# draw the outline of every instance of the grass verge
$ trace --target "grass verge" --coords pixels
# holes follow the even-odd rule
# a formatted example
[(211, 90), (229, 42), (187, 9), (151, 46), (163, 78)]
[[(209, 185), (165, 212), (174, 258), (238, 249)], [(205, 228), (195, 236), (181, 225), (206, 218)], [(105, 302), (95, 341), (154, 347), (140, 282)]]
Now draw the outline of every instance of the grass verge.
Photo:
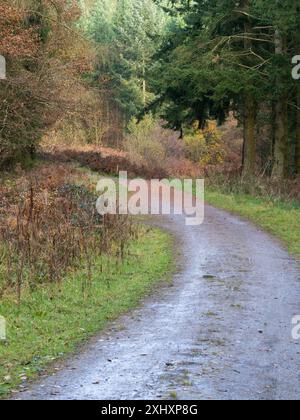
[(57, 286), (44, 286), (33, 292), (24, 296), (20, 307), (16, 306), (13, 298), (6, 298), (0, 302), (0, 314), (6, 318), (7, 324), (7, 342), (0, 344), (0, 394), (2, 398), (7, 396), (20, 385), (26, 387), (27, 381), (34, 378), (51, 363), (55, 360), (74, 351), (77, 345), (105, 327), (109, 321), (113, 320), (130, 309), (138, 305), (142, 297), (148, 294), (154, 286), (166, 278), (171, 271), (173, 246), (171, 236), (158, 230), (143, 228), (143, 232), (138, 239), (131, 244), (129, 256), (125, 259), (124, 263), (120, 265), (117, 259), (105, 257), (96, 261), (92, 277), (92, 285), (87, 296), (83, 296), (82, 285), (87, 273), (83, 270), (69, 275), (60, 285), (58, 290)]
[(254, 222), (261, 227), (281, 240), (287, 247), (290, 252), (298, 259), (300, 258), (300, 203), (289, 203), (270, 201), (241, 194), (225, 194), (211, 189), (207, 189), (205, 195), (206, 202), (214, 206), (240, 215)]

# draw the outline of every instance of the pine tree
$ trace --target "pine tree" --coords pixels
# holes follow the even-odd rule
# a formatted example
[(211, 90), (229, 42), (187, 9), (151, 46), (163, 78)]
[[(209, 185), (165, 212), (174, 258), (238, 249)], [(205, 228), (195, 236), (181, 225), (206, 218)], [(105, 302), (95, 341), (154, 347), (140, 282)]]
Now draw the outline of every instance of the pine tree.
[(174, 128), (197, 119), (201, 125), (208, 118), (217, 118), (223, 121), (229, 109), (234, 111), (244, 128), (243, 168), (246, 174), (255, 173), (259, 155), (257, 150), (258, 114), (265, 114), (265, 119), (274, 120), (274, 140), (269, 138), (273, 176), (284, 177), (291, 173), (293, 165), (299, 172), (299, 86), (295, 84), (291, 77), (291, 58), (299, 46), (299, 5), (292, 0), (284, 2), (269, 0), (218, 0), (211, 2), (199, 0), (193, 2), (183, 1), (173, 1), (174, 6), (173, 13), (179, 13), (183, 18), (184, 23), (173, 32), (160, 56), (160, 63), (157, 67), (158, 80), (153, 77), (153, 85), (160, 98), (160, 102), (165, 104), (163, 115)]
[(98, 0), (91, 12), (86, 27), (88, 32), (98, 46), (99, 55), (98, 78), (105, 74), (110, 82), (110, 88), (114, 94), (115, 100), (124, 114), (127, 121), (133, 116), (138, 114), (152, 97), (147, 87), (147, 73), (152, 61), (152, 57), (159, 43), (165, 27), (165, 14), (152, 1), (140, 0), (119, 0), (115, 2), (109, 2), (105, 0)]

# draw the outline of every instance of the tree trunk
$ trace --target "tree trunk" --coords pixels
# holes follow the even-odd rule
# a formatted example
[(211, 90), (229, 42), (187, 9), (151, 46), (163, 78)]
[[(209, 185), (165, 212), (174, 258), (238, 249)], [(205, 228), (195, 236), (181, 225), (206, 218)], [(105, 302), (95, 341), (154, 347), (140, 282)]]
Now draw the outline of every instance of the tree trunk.
[[(280, 94), (275, 106), (275, 137), (274, 152), (273, 177), (282, 178), (287, 176), (288, 170), (288, 99), (286, 93), (282, 93), (284, 94)], [(279, 30), (276, 30), (275, 37), (275, 53), (278, 55), (282, 55), (284, 52), (284, 46), (283, 39)]]
[(243, 159), (243, 173), (246, 175), (252, 174), (255, 172), (256, 158), (256, 134), (255, 130), (256, 122), (256, 105), (253, 99), (252, 95), (246, 94), (244, 102), (244, 136)]
[(300, 86), (298, 83), (297, 90), (297, 106), (296, 129), (296, 157), (295, 161), (296, 171), (297, 174), (300, 174)]
[(143, 104), (145, 108), (146, 104), (146, 87), (147, 89), (146, 82), (146, 69), (145, 60), (143, 60)]
[(179, 139), (182, 140), (184, 139), (184, 131), (182, 126), (181, 125), (180, 131), (180, 135)]
[[(244, 137), (243, 154), (243, 174), (247, 175), (254, 174), (255, 170), (256, 162), (256, 133), (255, 129), (256, 125), (256, 105), (253, 94), (247, 90), (246, 86), (246, 91), (244, 95), (243, 112)], [(250, 51), (252, 48), (252, 42), (248, 35), (252, 32), (252, 27), (251, 22), (246, 16), (244, 24), (244, 47), (245, 51)], [(245, 12), (248, 12), (250, 3), (249, 0), (242, 0), (241, 5)]]
[[(300, 81), (298, 81), (300, 80), (296, 81), (296, 104), (297, 108), (296, 113), (296, 129), (295, 160), (295, 173), (299, 175), (300, 175)], [(295, 50), (296, 50), (298, 54), (300, 51), (300, 31), (298, 31), (296, 38), (296, 46)], [(300, 12), (300, 5), (298, 5), (296, 9), (296, 13), (299, 14)]]
[(288, 168), (287, 162), (288, 158), (288, 107), (286, 97), (281, 97), (276, 104), (275, 109), (275, 137), (274, 154), (273, 177), (283, 178), (283, 177), (287, 176)]

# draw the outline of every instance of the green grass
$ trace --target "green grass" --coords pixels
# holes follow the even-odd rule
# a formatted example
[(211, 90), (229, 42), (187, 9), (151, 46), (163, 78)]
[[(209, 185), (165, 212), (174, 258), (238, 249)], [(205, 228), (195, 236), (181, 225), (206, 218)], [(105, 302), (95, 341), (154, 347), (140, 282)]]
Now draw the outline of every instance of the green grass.
[(261, 227), (281, 240), (295, 257), (299, 259), (300, 255), (300, 203), (286, 203), (277, 201), (269, 201), (247, 195), (239, 194), (225, 194), (211, 189), (207, 189), (205, 195), (206, 202), (214, 206), (240, 215), (254, 222)]
[[(85, 269), (70, 275), (59, 286), (43, 287), (33, 293), (24, 295), (21, 306), (17, 307), (12, 297), (0, 301), (0, 314), (7, 319), (7, 342), (0, 344), (0, 396), (5, 397), (26, 379), (31, 380), (56, 359), (76, 350), (76, 346), (92, 335), (104, 329), (107, 323), (139, 304), (142, 298), (171, 273), (173, 251), (172, 238), (167, 234), (157, 230), (148, 229), (142, 236), (131, 245), (130, 254), (122, 265), (118, 265), (117, 260), (105, 258), (101, 261), (97, 259), (93, 273), (93, 282), (88, 296), (84, 299), (81, 285), (86, 277)], [(102, 274), (100, 268), (104, 267)]]

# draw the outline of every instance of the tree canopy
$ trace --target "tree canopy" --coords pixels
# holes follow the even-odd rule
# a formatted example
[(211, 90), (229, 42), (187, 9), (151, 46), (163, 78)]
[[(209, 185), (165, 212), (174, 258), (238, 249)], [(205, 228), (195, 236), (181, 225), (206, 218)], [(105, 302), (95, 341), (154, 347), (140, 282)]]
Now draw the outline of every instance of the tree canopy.
[(155, 112), (172, 129), (181, 131), (181, 135), (196, 124), (203, 130), (210, 119), (222, 124), (232, 112), (244, 131), (243, 172), (252, 174), (259, 170), (279, 178), (300, 172), (300, 82), (292, 77), (293, 56), (300, 54), (299, 4), (293, 0), (280, 1), (262, 0), (40, 0), (2, 0), (0, 7), (0, 53), (7, 59), (9, 79), (1, 82), (0, 102), (1, 138), (1, 159), (8, 160), (17, 151), (33, 150), (46, 129), (69, 120), (68, 124), (80, 126), (87, 140), (100, 144), (103, 139), (115, 140), (118, 146), (131, 117), (139, 117), (148, 112)]
[(254, 172), (258, 163), (258, 138), (263, 119), (270, 131), (269, 136), (268, 171), (279, 177), (300, 171), (299, 164), (299, 85), (291, 76), (292, 58), (299, 50), (299, 5), (293, 1), (282, 2), (263, 0), (218, 0), (213, 1), (197, 0), (191, 2), (186, 0), (170, 2), (171, 14), (179, 14), (185, 23), (176, 26), (160, 52), (153, 74), (152, 87), (165, 105), (162, 114), (172, 128), (177, 129), (196, 120), (203, 125), (207, 119), (216, 118), (221, 124), (230, 110), (234, 111), (236, 116), (244, 128), (244, 147), (243, 166), (245, 172)]
[(151, 65), (153, 55), (159, 47), (165, 30), (167, 18), (165, 14), (154, 2), (147, 0), (121, 0), (115, 1), (97, 0), (85, 18), (87, 31), (92, 40), (96, 43), (98, 54), (98, 64), (94, 75), (95, 79), (107, 81), (108, 86), (112, 91), (116, 100), (125, 116), (127, 122), (131, 117), (139, 113), (143, 108), (153, 97), (147, 88), (147, 74)]

